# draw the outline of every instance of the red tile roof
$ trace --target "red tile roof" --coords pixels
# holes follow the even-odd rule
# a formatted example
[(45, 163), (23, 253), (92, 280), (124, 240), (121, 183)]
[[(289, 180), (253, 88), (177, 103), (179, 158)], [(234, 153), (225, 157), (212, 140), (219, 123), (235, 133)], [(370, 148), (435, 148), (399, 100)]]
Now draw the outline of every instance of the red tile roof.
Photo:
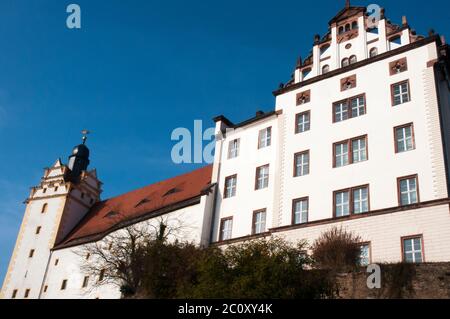
[(78, 245), (99, 240), (111, 232), (133, 223), (166, 213), (184, 207), (198, 203), (200, 196), (208, 190), (211, 185), (212, 165), (209, 165), (198, 170), (153, 184), (145, 187), (95, 204), (86, 215), (68, 236), (54, 247), (56, 249)]

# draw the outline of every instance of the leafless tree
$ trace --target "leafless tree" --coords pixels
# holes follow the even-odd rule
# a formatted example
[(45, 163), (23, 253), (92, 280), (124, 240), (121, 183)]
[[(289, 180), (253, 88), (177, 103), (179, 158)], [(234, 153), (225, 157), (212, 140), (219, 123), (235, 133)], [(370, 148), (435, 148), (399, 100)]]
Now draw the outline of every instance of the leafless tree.
[(119, 287), (124, 296), (132, 295), (138, 291), (144, 276), (146, 252), (150, 245), (158, 241), (164, 242), (183, 239), (190, 227), (183, 224), (181, 217), (162, 217), (152, 220), (135, 224), (116, 231), (107, 236), (100, 241), (84, 245), (74, 252), (81, 258), (80, 267), (83, 273), (90, 278), (90, 284), (85, 293), (89, 293), (100, 286), (107, 285), (114, 285)]

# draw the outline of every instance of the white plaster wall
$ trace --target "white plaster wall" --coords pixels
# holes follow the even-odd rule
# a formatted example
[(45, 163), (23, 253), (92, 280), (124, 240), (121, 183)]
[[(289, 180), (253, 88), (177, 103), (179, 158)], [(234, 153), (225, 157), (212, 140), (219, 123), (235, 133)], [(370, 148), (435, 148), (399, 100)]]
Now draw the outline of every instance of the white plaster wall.
[[(47, 292), (42, 294), (41, 298), (46, 299), (117, 299), (121, 297), (119, 286), (110, 284), (96, 287), (95, 282), (99, 278), (90, 277), (88, 288), (82, 288), (84, 278), (87, 274), (82, 273), (81, 267), (85, 262), (85, 257), (79, 254), (84, 250), (79, 247), (72, 247), (53, 251), (44, 285), (48, 286)], [(157, 217), (141, 223), (152, 225), (158, 227), (161, 218), (168, 223), (169, 227), (173, 229), (177, 229), (169, 239), (173, 241), (175, 239), (196, 244), (200, 244), (204, 225), (203, 223), (205, 219), (204, 215), (209, 212), (205, 211), (207, 201), (205, 195), (199, 204), (180, 209), (176, 211), (166, 214), (161, 217)], [(67, 279), (67, 289), (61, 290), (62, 281)], [(122, 230), (110, 234), (113, 236)], [(58, 259), (58, 265), (55, 265), (55, 259)], [(208, 229), (211, 227), (207, 225)]]
[[(223, 147), (220, 160), (220, 172), (218, 184), (218, 194), (217, 199), (214, 232), (213, 239), (218, 240), (218, 230), (221, 218), (233, 217), (233, 224), (232, 237), (238, 237), (248, 235), (252, 233), (252, 225), (253, 211), (266, 208), (266, 228), (272, 227), (272, 217), (273, 207), (275, 178), (279, 175), (277, 166), (278, 128), (277, 117), (275, 115), (266, 119), (237, 130), (234, 134), (229, 134), (222, 142)], [(255, 182), (256, 168), (268, 164), (270, 165), (269, 170), (269, 185), (267, 189), (255, 190)], [(225, 178), (237, 173), (237, 181), (236, 196), (231, 198), (224, 198), (224, 192)], [(272, 139), (271, 146), (262, 149), (258, 149), (258, 141), (259, 131), (270, 126), (272, 127)], [(237, 138), (240, 138), (240, 152), (238, 158), (227, 159), (229, 142)]]
[(321, 233), (335, 226), (340, 227), (361, 236), (364, 242), (370, 242), (372, 259), (371, 261), (375, 263), (380, 262), (398, 262), (402, 260), (401, 237), (416, 235), (422, 235), (424, 246), (424, 257), (426, 262), (439, 262), (450, 261), (450, 247), (448, 243), (450, 240), (450, 223), (449, 206), (446, 204), (437, 206), (399, 212), (350, 220), (336, 223), (319, 225), (312, 227), (308, 227), (274, 233), (274, 236), (279, 236), (294, 242), (306, 239), (310, 245), (319, 237)]
[[(436, 58), (435, 44), (433, 43), (410, 51), (313, 84), (276, 97), (276, 110), (282, 109), (286, 122), (287, 135), (284, 156), (287, 168), (284, 175), (284, 207), (289, 208), (282, 211), (282, 225), (291, 223), (291, 204), (293, 199), (308, 196), (310, 201), (309, 221), (332, 218), (333, 202), (333, 191), (349, 187), (370, 184), (370, 204), (371, 210), (397, 206), (397, 177), (418, 174), (421, 202), (446, 197), (445, 172), (443, 164), (442, 145), (439, 134), (439, 123), (437, 118), (428, 116), (437, 112), (437, 103), (429, 101), (436, 93), (425, 88), (432, 79), (432, 68), (427, 68), (426, 63)], [(368, 161), (338, 168), (332, 168), (334, 142), (368, 134)], [(358, 94), (366, 93), (367, 114), (338, 123), (332, 123), (332, 103)], [(416, 149), (407, 153), (395, 154), (393, 128), (410, 122), (414, 123)], [(390, 84), (410, 79), (412, 101), (395, 107), (391, 107)], [(294, 178), (292, 172), (294, 153), (310, 149), (310, 175)], [(311, 131), (294, 135), (295, 114), (311, 110)], [(389, 62), (406, 56), (408, 60), (408, 71), (392, 76), (389, 75)], [(357, 74), (357, 87), (344, 92), (340, 92), (340, 79), (353, 74)], [(311, 102), (300, 106), (296, 106), (296, 94), (311, 88)], [(438, 142), (430, 144), (430, 135)], [(442, 186), (433, 187), (438, 184)]]
[[(21, 228), (10, 263), (9, 270), (6, 276), (2, 290), (3, 298), (11, 298), (14, 289), (18, 289), (17, 298), (23, 298), (26, 289), (30, 289), (30, 293), (28, 298), (33, 299), (38, 297), (42, 281), (44, 275), (56, 232), (56, 221), (61, 210), (65, 202), (65, 197), (57, 197), (50, 200), (39, 200), (33, 201), (28, 204)], [(47, 212), (42, 215), (41, 210), (44, 203), (48, 204)], [(33, 257), (29, 259), (29, 253), (31, 249), (35, 249)], [(40, 225), (42, 228), (40, 234), (36, 235), (36, 229)]]

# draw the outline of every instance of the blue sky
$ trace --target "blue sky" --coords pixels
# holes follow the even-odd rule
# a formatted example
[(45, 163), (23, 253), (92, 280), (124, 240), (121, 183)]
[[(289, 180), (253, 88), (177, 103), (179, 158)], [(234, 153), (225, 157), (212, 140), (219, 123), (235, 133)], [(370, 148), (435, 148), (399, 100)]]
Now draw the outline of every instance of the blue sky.
[[(88, 141), (91, 152), (91, 167), (97, 168), (100, 179), (104, 182), (104, 199), (195, 168), (196, 165), (174, 165), (171, 160), (171, 132), (178, 127), (193, 128), (195, 118), (203, 121), (205, 127), (213, 126), (212, 117), (222, 114), (237, 122), (253, 116), (256, 110), (272, 111), (274, 104), (273, 89), (289, 79), (298, 55), (306, 56), (311, 48), (314, 34), (327, 32), (327, 23), (344, 5), (345, 1), (270, 1), (216, 0), (212, 1), (74, 0), (0, 0), (0, 264), (0, 282), (4, 276), (24, 211), (23, 200), (27, 197), (30, 187), (38, 184), (44, 168), (50, 165), (59, 157), (66, 161), (72, 147), (80, 142), (80, 129), (87, 128), (94, 132)], [(429, 28), (449, 37), (450, 6), (446, 1), (429, 0), (424, 4), (398, 1), (351, 1), (356, 5), (375, 3), (386, 8), (387, 17), (399, 24), (403, 15), (407, 15), (410, 25), (421, 34), (426, 34)], [(80, 4), (82, 11), (82, 30), (66, 29), (66, 7), (71, 3)]]

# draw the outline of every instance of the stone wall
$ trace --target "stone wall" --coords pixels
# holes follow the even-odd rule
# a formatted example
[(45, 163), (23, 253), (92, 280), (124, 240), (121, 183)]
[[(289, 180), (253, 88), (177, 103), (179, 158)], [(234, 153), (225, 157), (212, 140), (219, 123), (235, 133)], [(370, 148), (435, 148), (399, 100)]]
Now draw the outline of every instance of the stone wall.
[(337, 278), (339, 289), (339, 298), (348, 299), (372, 299), (397, 298), (408, 299), (412, 298), (417, 299), (446, 299), (450, 298), (450, 263), (425, 263), (421, 264), (391, 264), (381, 265), (382, 272), (381, 289), (368, 289), (366, 282), (369, 274), (362, 271), (344, 274), (338, 274)]

